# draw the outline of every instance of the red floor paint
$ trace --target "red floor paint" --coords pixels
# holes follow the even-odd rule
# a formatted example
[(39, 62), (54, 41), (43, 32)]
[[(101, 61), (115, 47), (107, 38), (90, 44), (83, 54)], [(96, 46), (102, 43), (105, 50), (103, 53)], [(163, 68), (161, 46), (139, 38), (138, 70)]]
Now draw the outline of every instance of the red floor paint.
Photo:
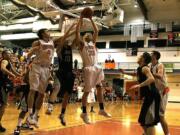
[[(42, 132), (35, 134), (38, 135), (142, 135), (142, 130), (138, 123), (125, 123), (116, 121), (112, 121), (110, 120), (108, 121), (104, 121), (98, 122), (94, 124), (88, 125), (77, 126), (69, 128), (61, 129), (53, 131), (46, 132)], [(180, 127), (171, 126), (170, 129), (172, 135), (180, 135)]]

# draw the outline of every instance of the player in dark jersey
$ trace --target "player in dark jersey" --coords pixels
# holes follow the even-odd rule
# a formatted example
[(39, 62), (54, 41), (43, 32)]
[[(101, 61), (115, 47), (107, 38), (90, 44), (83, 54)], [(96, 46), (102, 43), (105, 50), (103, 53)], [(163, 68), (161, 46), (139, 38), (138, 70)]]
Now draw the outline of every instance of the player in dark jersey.
[[(18, 117), (17, 125), (14, 131), (14, 135), (20, 135), (22, 129), (23, 130), (33, 130), (33, 129), (30, 124), (29, 122), (28, 124), (27, 118), (24, 124), (23, 122), (24, 118), (25, 118), (28, 111), (28, 107), (27, 103), (28, 105), (27, 101), (29, 92), (29, 71), (31, 70), (31, 66), (32, 60), (29, 64), (28, 66), (27, 64), (25, 71), (23, 75), (23, 80), (24, 84), (22, 88), (21, 88), (23, 93), (21, 98), (20, 103), (18, 107), (18, 109), (20, 109), (21, 110)], [(38, 92), (36, 92), (34, 99), (34, 101), (36, 101), (38, 94)], [(33, 109), (33, 114), (35, 111), (35, 104), (34, 102)], [(35, 127), (37, 126), (35, 125), (34, 125)]]
[(153, 76), (148, 65), (151, 61), (151, 57), (149, 53), (145, 52), (139, 57), (138, 62), (139, 66), (137, 70), (137, 76), (139, 84), (133, 86), (129, 89), (138, 89), (144, 91), (143, 103), (141, 109), (138, 121), (143, 129), (145, 135), (154, 135), (155, 133), (155, 131), (154, 126), (158, 123), (160, 119), (159, 114), (160, 96), (158, 90), (155, 85), (155, 81)]
[(73, 24), (64, 35), (61, 39), (59, 43), (59, 45), (57, 45), (57, 52), (59, 64), (59, 68), (56, 74), (59, 80), (61, 85), (60, 92), (60, 93), (63, 97), (62, 107), (60, 116), (59, 117), (62, 125), (66, 126), (66, 122), (64, 117), (65, 113), (69, 98), (73, 90), (74, 82), (75, 78), (75, 74), (73, 72), (73, 63), (72, 52), (72, 48), (75, 44), (74, 39), (73, 41), (67, 38), (75, 34), (75, 30), (73, 31), (70, 30), (75, 29), (75, 24)]
[[(1, 120), (4, 114), (7, 102), (8, 94), (8, 88), (7, 86), (11, 84), (12, 84), (11, 80), (8, 78), (11, 77), (14, 79), (17, 76), (22, 76), (14, 70), (11, 64), (11, 60), (10, 53), (8, 50), (4, 50), (2, 53), (2, 60), (0, 62), (0, 132), (5, 132), (6, 130), (1, 124)], [(12, 85), (11, 87), (13, 87)]]

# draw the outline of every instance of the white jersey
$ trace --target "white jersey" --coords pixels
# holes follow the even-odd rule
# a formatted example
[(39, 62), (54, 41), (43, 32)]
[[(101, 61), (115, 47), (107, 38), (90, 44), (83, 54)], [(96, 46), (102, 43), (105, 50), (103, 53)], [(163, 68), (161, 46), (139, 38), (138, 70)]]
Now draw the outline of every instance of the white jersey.
[[(155, 84), (157, 89), (161, 91), (162, 91), (167, 87), (167, 83), (165, 69), (163, 69), (164, 73), (163, 71), (163, 75), (162, 79), (155, 78)], [(163, 64), (161, 63), (157, 63), (155, 66), (151, 65), (151, 70), (153, 74), (156, 74), (158, 71), (157, 72), (159, 64)]]
[(33, 62), (37, 64), (46, 65), (46, 66), (50, 66), (54, 53), (54, 44), (52, 40), (51, 40), (48, 42), (42, 41), (44, 40), (39, 40), (40, 45), (40, 49), (37, 51), (36, 56)]
[(90, 43), (85, 42), (82, 50), (80, 50), (80, 54), (82, 58), (83, 64), (84, 67), (91, 66), (92, 66), (96, 64), (97, 64), (97, 50), (93, 42), (88, 42)]

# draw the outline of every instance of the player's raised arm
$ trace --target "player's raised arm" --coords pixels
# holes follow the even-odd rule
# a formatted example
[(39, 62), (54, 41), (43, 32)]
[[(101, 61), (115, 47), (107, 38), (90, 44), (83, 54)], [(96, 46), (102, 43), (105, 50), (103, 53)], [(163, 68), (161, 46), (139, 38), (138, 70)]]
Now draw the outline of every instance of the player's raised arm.
[(76, 29), (76, 44), (79, 45), (81, 41), (80, 30), (82, 24), (83, 18), (81, 16), (77, 24)]
[(92, 17), (90, 17), (90, 18), (93, 28), (94, 33), (93, 34), (93, 43), (97, 43), (96, 42), (98, 35), (99, 31), (97, 26), (92, 19)]
[[(75, 31), (76, 31), (75, 26), (76, 26), (76, 22), (75, 22), (69, 27), (69, 29), (67, 30), (67, 32), (65, 32), (64, 36), (63, 36), (61, 41), (63, 43), (65, 41), (65, 39), (73, 35), (73, 34), (75, 34)], [(73, 29), (74, 29), (74, 30)], [(73, 31), (72, 30), (73, 30)]]

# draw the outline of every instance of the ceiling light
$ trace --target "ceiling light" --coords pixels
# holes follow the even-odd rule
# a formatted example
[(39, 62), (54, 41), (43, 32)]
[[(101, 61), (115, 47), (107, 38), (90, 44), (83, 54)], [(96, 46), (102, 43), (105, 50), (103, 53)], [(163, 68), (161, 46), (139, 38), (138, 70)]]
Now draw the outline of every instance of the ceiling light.
[(88, 3), (84, 0), (83, 3), (85, 4)]
[(133, 6), (136, 8), (139, 6), (136, 4)]
[(56, 15), (56, 19), (60, 19), (60, 15)]
[(19, 30), (32, 29), (33, 28), (33, 24), (13, 24), (15, 25), (1, 26), (0, 27), (0, 31), (8, 31)]
[(13, 40), (26, 39), (32, 39), (37, 38), (37, 34), (35, 33), (24, 33), (20, 34), (13, 34), (5, 35), (1, 35), (0, 39), (3, 40)]
[(2, 6), (10, 6), (14, 5), (10, 2), (7, 2), (7, 3)]
[(41, 17), (38, 15), (37, 15), (35, 16), (35, 20), (37, 20)]
[(50, 4), (51, 4), (51, 1), (49, 0), (45, 3)]
[[(82, 10), (87, 7), (78, 7), (77, 10)], [(94, 9), (96, 7), (94, 6), (88, 6), (89, 8)]]

